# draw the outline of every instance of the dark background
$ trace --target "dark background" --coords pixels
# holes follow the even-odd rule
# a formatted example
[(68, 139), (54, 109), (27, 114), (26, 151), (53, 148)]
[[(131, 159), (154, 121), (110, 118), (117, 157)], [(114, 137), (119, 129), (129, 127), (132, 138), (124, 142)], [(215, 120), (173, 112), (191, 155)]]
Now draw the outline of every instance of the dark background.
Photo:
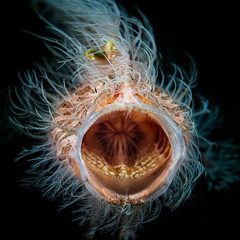
[[(32, 144), (32, 140), (25, 136), (18, 133), (15, 128), (8, 123), (8, 99), (9, 91), (14, 94), (12, 90), (15, 85), (19, 85), (18, 71), (23, 72), (32, 67), (32, 61), (41, 61), (42, 56), (47, 54), (42, 41), (22, 31), (27, 30), (37, 33), (43, 32), (45, 26), (29, 6), (28, 1), (5, 1), (1, 7), (1, 69), (0, 102), (1, 152), (2, 186), (1, 197), (5, 202), (2, 206), (2, 219), (6, 226), (8, 239), (15, 237), (26, 239), (33, 239), (37, 238), (48, 239), (83, 239), (83, 229), (79, 228), (76, 222), (71, 222), (74, 217), (69, 208), (58, 212), (58, 200), (52, 202), (41, 196), (40, 191), (34, 188), (22, 188), (19, 183), (25, 166), (21, 163), (14, 163), (13, 159), (17, 157), (23, 146), (27, 147)], [(234, 138), (239, 145), (239, 120), (239, 58), (238, 37), (239, 27), (238, 4), (232, 5), (230, 1), (223, 1), (215, 5), (205, 4), (200, 1), (193, 1), (189, 6), (169, 0), (166, 4), (152, 0), (145, 1), (127, 0), (121, 2), (129, 11), (131, 15), (136, 15), (134, 4), (140, 8), (150, 20), (154, 28), (158, 46), (163, 56), (163, 61), (173, 61), (181, 64), (185, 50), (196, 60), (199, 71), (198, 84), (197, 90), (211, 101), (212, 105), (217, 104), (221, 107), (221, 115), (225, 118), (224, 125), (214, 137)], [(145, 225), (139, 235), (139, 239), (219, 239), (235, 239), (239, 234), (239, 223), (238, 219), (240, 211), (239, 183), (232, 184), (230, 189), (217, 192), (208, 192), (206, 183), (203, 178), (194, 190), (190, 198), (186, 201), (176, 210), (172, 212), (164, 208), (159, 220)], [(108, 239), (108, 237), (97, 236), (93, 239)]]

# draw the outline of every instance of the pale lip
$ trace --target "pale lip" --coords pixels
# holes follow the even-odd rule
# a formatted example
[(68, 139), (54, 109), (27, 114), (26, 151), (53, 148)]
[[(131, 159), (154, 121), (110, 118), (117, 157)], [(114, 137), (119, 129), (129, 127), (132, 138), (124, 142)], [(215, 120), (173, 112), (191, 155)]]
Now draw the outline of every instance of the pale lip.
[[(182, 132), (176, 124), (164, 111), (145, 104), (131, 104), (127, 105), (110, 105), (103, 109), (88, 115), (80, 128), (77, 138), (75, 153), (76, 159), (81, 173), (81, 177), (88, 191), (94, 195), (99, 199), (105, 201), (115, 204), (124, 204), (129, 203), (135, 205), (144, 203), (150, 201), (163, 194), (169, 187), (186, 155), (186, 148)], [(100, 173), (93, 168), (89, 167), (85, 160), (83, 159), (82, 150), (83, 139), (88, 130), (96, 123), (96, 121), (105, 115), (118, 111), (133, 111), (133, 110), (147, 115), (164, 130), (171, 147), (171, 155), (169, 158), (168, 164), (160, 171), (157, 169), (151, 172), (151, 173), (136, 179), (120, 179), (112, 176), (108, 176)]]

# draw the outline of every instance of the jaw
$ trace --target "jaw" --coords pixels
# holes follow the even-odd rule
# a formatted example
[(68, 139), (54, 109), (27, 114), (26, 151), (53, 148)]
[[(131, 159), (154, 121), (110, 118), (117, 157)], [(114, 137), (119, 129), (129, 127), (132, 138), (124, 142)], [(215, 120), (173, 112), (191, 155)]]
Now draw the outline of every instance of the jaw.
[(81, 126), (77, 141), (76, 152), (78, 164), (80, 169), (82, 178), (88, 190), (102, 200), (116, 204), (130, 203), (135, 205), (143, 203), (164, 193), (170, 184), (178, 168), (184, 157), (185, 151), (184, 143), (181, 131), (169, 117), (162, 111), (146, 105), (139, 106), (137, 105), (126, 108), (112, 105), (104, 109), (89, 116)]

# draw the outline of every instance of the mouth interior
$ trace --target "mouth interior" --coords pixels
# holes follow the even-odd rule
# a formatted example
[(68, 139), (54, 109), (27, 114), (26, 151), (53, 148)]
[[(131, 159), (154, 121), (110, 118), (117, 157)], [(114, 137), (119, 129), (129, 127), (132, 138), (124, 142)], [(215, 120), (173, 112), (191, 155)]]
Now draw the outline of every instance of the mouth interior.
[[(83, 138), (81, 149), (82, 157), (91, 173), (94, 177), (96, 185), (100, 186), (118, 194), (134, 194), (144, 190), (151, 191), (151, 186), (156, 184), (156, 181), (162, 181), (164, 173), (171, 159), (172, 151), (170, 141), (163, 129), (151, 114), (144, 113), (136, 110), (129, 111), (121, 110), (108, 113), (100, 117), (87, 131)], [(103, 189), (98, 191), (103, 191)]]

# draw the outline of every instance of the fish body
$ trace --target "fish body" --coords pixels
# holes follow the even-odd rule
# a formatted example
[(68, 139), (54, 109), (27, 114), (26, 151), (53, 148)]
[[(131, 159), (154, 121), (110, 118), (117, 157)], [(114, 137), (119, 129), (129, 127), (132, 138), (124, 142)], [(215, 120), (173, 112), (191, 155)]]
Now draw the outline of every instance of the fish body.
[[(65, 206), (76, 202), (79, 207), (79, 222), (89, 220), (93, 232), (100, 230), (114, 231), (117, 229), (136, 228), (143, 223), (154, 219), (159, 215), (162, 206), (176, 208), (184, 199), (188, 198), (196, 181), (205, 171), (200, 152), (200, 147), (207, 151), (211, 148), (209, 142), (200, 143), (204, 138), (196, 127), (209, 112), (208, 101), (203, 101), (202, 108), (197, 111), (193, 108), (193, 103), (191, 87), (195, 84), (197, 74), (196, 65), (190, 56), (191, 72), (188, 74), (177, 65), (172, 64), (172, 73), (166, 76), (159, 67), (161, 56), (157, 51), (151, 26), (143, 15), (145, 25), (138, 20), (127, 16), (114, 1), (92, 0), (44, 0), (45, 12), (52, 12), (52, 24), (43, 16), (39, 16), (45, 21), (55, 38), (41, 37), (46, 41), (52, 57), (51, 61), (47, 62), (36, 71), (25, 73), (21, 93), (17, 94), (21, 107), (13, 105), (16, 117), (12, 120), (34, 137), (40, 138), (40, 143), (28, 151), (23, 151), (22, 156), (40, 153), (39, 157), (32, 159), (33, 163), (31, 172), (36, 176), (33, 182), (51, 197), (62, 193), (65, 197)], [(37, 12), (43, 1), (34, 1), (33, 5)], [(123, 239), (131, 233), (124, 230)], [(28, 124), (20, 123), (24, 119)], [(62, 26), (58, 26), (60, 18)], [(211, 116), (209, 121), (216, 118)]]

